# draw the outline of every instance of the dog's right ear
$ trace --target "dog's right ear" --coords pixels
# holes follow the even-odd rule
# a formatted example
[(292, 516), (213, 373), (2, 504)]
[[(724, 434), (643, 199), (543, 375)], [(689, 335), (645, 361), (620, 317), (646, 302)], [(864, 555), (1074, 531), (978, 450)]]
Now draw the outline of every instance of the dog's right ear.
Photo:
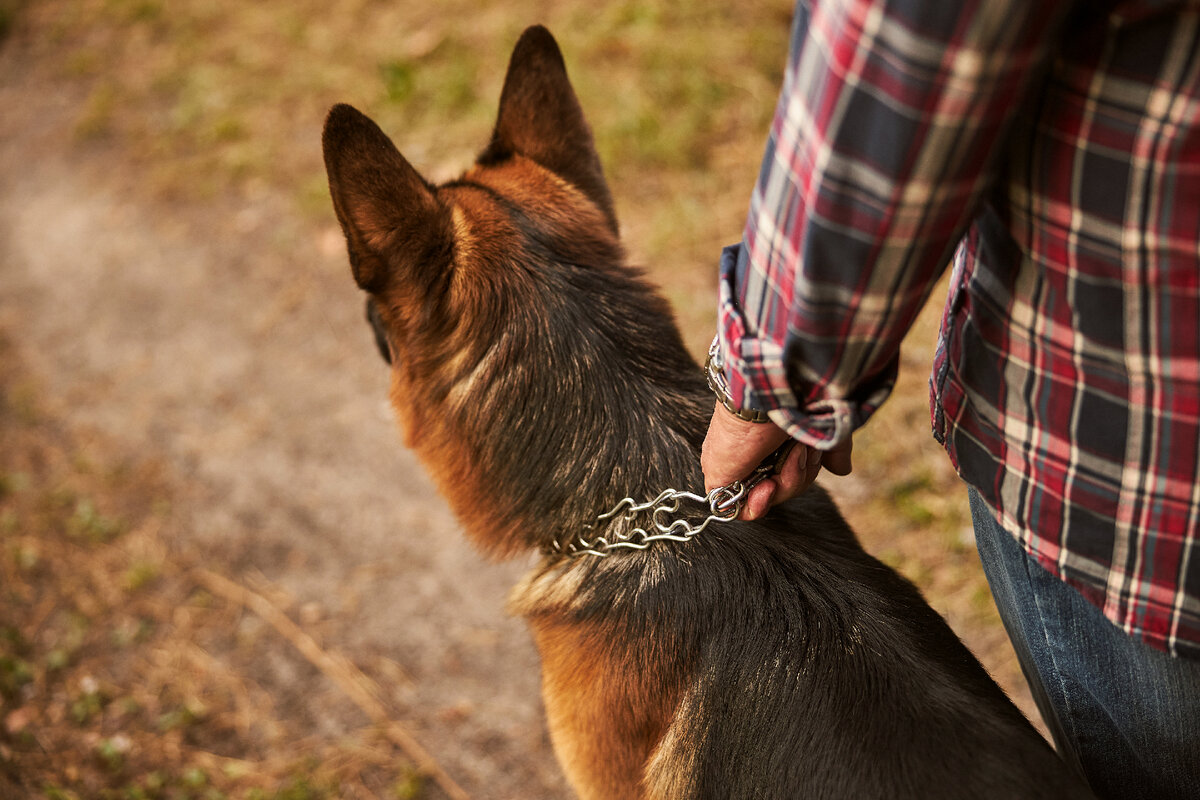
[(491, 143), (480, 157), (480, 164), (501, 159), (515, 152), (528, 157), (574, 184), (593, 200), (605, 215), (614, 236), (619, 232), (612, 199), (595, 146), (593, 136), (568, 77), (562, 54), (554, 38), (546, 28), (536, 25), (526, 29), (518, 41), (511, 56), (501, 95), (498, 116)]
[(373, 293), (380, 293), (394, 275), (423, 266), (435, 266), (437, 260), (447, 257), (454, 241), (450, 211), (439, 202), (435, 191), (402, 156), (390, 140), (374, 122), (349, 105), (339, 104), (332, 108), (326, 119), (322, 139), (324, 158), (334, 209), (346, 237), (352, 271), (359, 287)]

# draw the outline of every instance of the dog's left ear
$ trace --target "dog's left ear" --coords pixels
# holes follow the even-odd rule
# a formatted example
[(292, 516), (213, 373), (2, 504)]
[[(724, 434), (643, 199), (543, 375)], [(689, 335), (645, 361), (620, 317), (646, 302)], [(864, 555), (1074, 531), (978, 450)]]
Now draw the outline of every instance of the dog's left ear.
[(567, 75), (563, 57), (552, 35), (543, 26), (532, 26), (522, 34), (511, 57), (501, 97), (497, 122), (491, 143), (480, 159), (481, 163), (502, 160), (515, 152), (528, 157), (575, 185), (602, 209), (615, 236), (618, 229), (613, 203), (588, 124)]
[(334, 210), (346, 236), (352, 271), (360, 288), (373, 293), (383, 292), (395, 279), (410, 281), (441, 268), (449, 259), (454, 240), (450, 209), (440, 202), (433, 187), (421, 177), (374, 122), (350, 106), (341, 103), (330, 110), (321, 139)]

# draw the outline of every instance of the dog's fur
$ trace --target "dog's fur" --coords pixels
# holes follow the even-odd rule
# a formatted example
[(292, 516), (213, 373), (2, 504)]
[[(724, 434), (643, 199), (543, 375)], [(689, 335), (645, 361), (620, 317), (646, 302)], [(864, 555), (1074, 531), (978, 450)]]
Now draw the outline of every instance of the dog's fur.
[(713, 526), (688, 543), (665, 542), (603, 558), (553, 556), (553, 543), (573, 536), (625, 496), (649, 500), (666, 487), (700, 487), (699, 453), (713, 399), (681, 341), (667, 305), (623, 260), (614, 207), (583, 115), (552, 36), (536, 26), (522, 35), (510, 62), (493, 139), (464, 177), (436, 188), (423, 180), (373, 122), (346, 105), (330, 111), (323, 140), (332, 199), (347, 239), (354, 278), (363, 290), (392, 376), (391, 396), (408, 445), (417, 451), (475, 543), (494, 554), (549, 553), (513, 593), (510, 606), (528, 619), (542, 656), (545, 703), (556, 753), (581, 798), (1060, 798), (1089, 796), (913, 586), (864, 552), (826, 494), (816, 487), (757, 522)]

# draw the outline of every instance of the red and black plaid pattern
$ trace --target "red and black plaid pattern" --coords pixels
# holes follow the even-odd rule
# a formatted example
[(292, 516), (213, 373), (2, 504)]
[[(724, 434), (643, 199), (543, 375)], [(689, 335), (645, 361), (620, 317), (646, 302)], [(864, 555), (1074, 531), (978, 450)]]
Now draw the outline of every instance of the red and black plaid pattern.
[(962, 3), (845, 1), (799, 3), (786, 77), (742, 243), (722, 254), (720, 330), (732, 395), (745, 406), (763, 408), (793, 436), (821, 447), (843, 440), (883, 402), (893, 386), (900, 341), (958, 248), (931, 383), (934, 431), (959, 471), (1038, 560), (1077, 588), (1125, 630), (1175, 654), (1200, 658), (1200, 86), (1200, 2), (1034, 3), (982, 0)]

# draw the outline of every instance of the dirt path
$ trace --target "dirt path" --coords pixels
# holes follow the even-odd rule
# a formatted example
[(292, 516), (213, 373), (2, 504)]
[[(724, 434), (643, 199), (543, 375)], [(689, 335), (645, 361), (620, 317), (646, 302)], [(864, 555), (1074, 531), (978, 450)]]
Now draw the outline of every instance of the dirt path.
[[(541, 722), (536, 656), (522, 623), (503, 614), (503, 597), (523, 565), (487, 565), (466, 546), (448, 512), (398, 438), (384, 401), (386, 373), (371, 344), (335, 229), (301, 230), (278, 199), (265, 193), (239, 208), (164, 208), (124, 194), (102, 150), (80, 153), (69, 136), (72, 99), (28, 81), (17, 58), (0, 63), (0, 323), (60, 417), (75, 430), (95, 432), (119, 452), (96, 453), (102, 461), (147, 454), (164, 464), (167, 482), (177, 487), (170, 545), (234, 577), (260, 573), (291, 596), (326, 644), (364, 665), (386, 660), (401, 667), (390, 686), (392, 708), (442, 764), (475, 798), (554, 798), (567, 796)], [(251, 679), (280, 688), (282, 710), (334, 735), (364, 721), (333, 700), (326, 680), (282, 646)]]

